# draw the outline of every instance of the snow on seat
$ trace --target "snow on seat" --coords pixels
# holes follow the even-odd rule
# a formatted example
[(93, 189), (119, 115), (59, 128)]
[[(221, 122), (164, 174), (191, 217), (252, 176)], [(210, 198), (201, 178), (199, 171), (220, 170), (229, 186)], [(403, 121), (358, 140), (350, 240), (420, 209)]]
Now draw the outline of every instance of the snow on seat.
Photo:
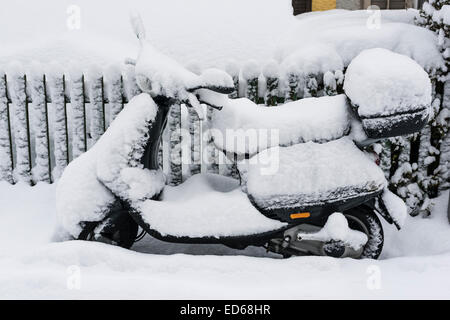
[(227, 237), (257, 234), (282, 229), (287, 224), (264, 217), (250, 202), (245, 194), (241, 190), (237, 181), (233, 179), (217, 175), (199, 174), (194, 176), (178, 187), (165, 186), (162, 201), (147, 200), (140, 203), (135, 203), (136, 208), (140, 211), (143, 219), (153, 229), (164, 235), (168, 235), (176, 237)]
[(248, 99), (222, 100), (223, 109), (219, 112), (214, 112), (212, 118), (212, 135), (216, 146), (221, 150), (240, 155), (245, 154), (251, 155), (268, 148), (280, 145), (285, 146), (309, 141), (320, 142), (325, 142), (341, 138), (350, 131), (350, 113), (345, 94), (331, 97), (309, 98), (274, 107), (268, 107), (256, 105)]
[(266, 150), (253, 157), (238, 164), (249, 195), (259, 207), (268, 210), (272, 209), (321, 205), (339, 200), (343, 200), (383, 190), (387, 184), (383, 172), (374, 162), (355, 146), (354, 142), (348, 136), (337, 140), (322, 144), (309, 142), (288, 147), (277, 147)]

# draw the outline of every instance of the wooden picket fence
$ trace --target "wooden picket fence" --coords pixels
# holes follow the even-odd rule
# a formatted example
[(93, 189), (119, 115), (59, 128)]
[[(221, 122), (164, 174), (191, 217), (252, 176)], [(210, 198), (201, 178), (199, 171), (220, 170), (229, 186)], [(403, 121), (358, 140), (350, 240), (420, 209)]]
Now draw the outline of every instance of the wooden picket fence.
[[(58, 179), (69, 162), (76, 158), (89, 149), (101, 136), (124, 106), (134, 96), (140, 93), (135, 80), (133, 70), (119, 69), (106, 72), (92, 72), (86, 76), (82, 73), (66, 75), (61, 71), (54, 70), (50, 73), (38, 72), (28, 75), (16, 68), (12, 73), (0, 73), (0, 179), (12, 183), (25, 182), (31, 185), (41, 182), (52, 183)], [(305, 98), (343, 93), (344, 70), (337, 70), (323, 74), (307, 74), (289, 73), (281, 75), (273, 72), (275, 66), (271, 66), (266, 72), (249, 72), (236, 68), (228, 72), (234, 80), (236, 91), (230, 98), (246, 97), (257, 103), (273, 106), (289, 101)], [(189, 112), (187, 117), (190, 136), (191, 162), (187, 171), (188, 176), (205, 170), (237, 177), (235, 165), (230, 162), (223, 171), (214, 161), (207, 164), (202, 162), (202, 153), (207, 152), (213, 159), (218, 157), (218, 151), (211, 147), (212, 142), (202, 140), (202, 130), (208, 127), (212, 112), (209, 108), (206, 121), (201, 125), (195, 113)], [(181, 164), (170, 160), (181, 158), (183, 138), (180, 132), (182, 106), (177, 106), (171, 110), (168, 123), (169, 137), (164, 140), (166, 153), (161, 152), (161, 163), (166, 165), (165, 170), (169, 176), (168, 182), (173, 185), (181, 184), (186, 173)], [(388, 178), (392, 178), (396, 168), (400, 166), (398, 158), (408, 161), (411, 150), (409, 146), (415, 138), (406, 139), (408, 146), (396, 145), (395, 141), (388, 146), (390, 150), (397, 150), (395, 156), (392, 152), (383, 153), (382, 165)], [(427, 157), (428, 141), (421, 146), (424, 151), (419, 162)], [(262, 70), (257, 66), (253, 66), (247, 70)], [(430, 131), (428, 126), (424, 132)]]
[[(43, 72), (28, 74), (21, 72), (20, 66), (15, 66), (10, 73), (0, 73), (0, 179), (13, 183), (21, 181), (33, 185), (39, 182), (51, 183), (58, 179), (69, 162), (76, 158), (89, 149), (100, 137), (128, 101), (134, 96), (140, 93), (132, 69), (127, 72), (114, 69), (104, 73), (96, 71), (86, 76), (82, 73), (67, 75), (60, 70), (52, 70), (48, 75)], [(235, 83), (236, 91), (231, 97), (245, 96), (255, 102), (273, 106), (288, 100), (295, 100), (302, 97), (296, 93), (299, 89), (294, 76), (283, 89), (278, 78), (270, 76), (265, 78), (260, 74), (245, 75), (238, 69), (230, 73)], [(212, 157), (217, 157), (217, 152), (213, 150), (201, 150), (202, 128), (207, 128), (207, 125), (200, 126), (195, 114), (189, 112), (189, 128), (191, 135), (191, 163), (189, 167), (189, 174), (195, 174), (202, 171), (202, 152), (210, 152)], [(169, 158), (167, 170), (170, 174), (169, 183), (177, 185), (183, 181), (183, 171), (180, 164), (172, 164), (173, 153), (182, 153), (178, 144), (182, 143), (182, 137), (171, 134), (169, 141)], [(181, 115), (181, 107), (171, 110), (169, 121), (169, 130), (179, 130)], [(322, 79), (314, 80), (314, 76), (308, 76), (310, 81), (305, 83), (311, 96), (316, 96), (318, 84), (322, 83)], [(219, 166), (213, 162), (208, 164), (206, 170), (219, 173)], [(227, 175), (236, 176), (235, 168), (230, 163), (230, 170), (224, 170)], [(326, 94), (337, 94), (337, 85), (332, 93), (327, 90)], [(205, 122), (211, 119), (212, 110), (208, 110), (208, 118)]]
[(100, 73), (92, 77), (87, 81), (85, 75), (81, 74), (74, 75), (69, 79), (61, 72), (47, 76), (43, 73), (28, 75), (16, 71), (9, 74), (0, 74), (0, 179), (13, 183), (20, 181), (32, 184), (43, 181), (50, 183), (58, 179), (69, 162), (88, 150), (100, 137), (128, 101), (134, 96), (140, 93), (132, 74), (128, 73), (126, 77), (119, 73), (111, 76), (107, 79)]

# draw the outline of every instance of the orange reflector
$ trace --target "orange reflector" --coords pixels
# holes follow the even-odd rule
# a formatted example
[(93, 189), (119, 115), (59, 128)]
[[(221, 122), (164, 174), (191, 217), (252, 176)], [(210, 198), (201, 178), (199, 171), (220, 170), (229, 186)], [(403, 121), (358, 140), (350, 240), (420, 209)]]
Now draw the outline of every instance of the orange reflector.
[(311, 212), (305, 212), (301, 213), (291, 214), (290, 217), (291, 219), (308, 218), (309, 218), (311, 214), (309, 213)]

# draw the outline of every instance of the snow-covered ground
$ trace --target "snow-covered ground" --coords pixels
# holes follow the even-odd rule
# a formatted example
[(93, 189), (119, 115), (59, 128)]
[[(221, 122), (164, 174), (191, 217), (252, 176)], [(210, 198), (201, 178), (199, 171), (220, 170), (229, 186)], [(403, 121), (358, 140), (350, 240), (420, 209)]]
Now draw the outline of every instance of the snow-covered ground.
[(290, 299), (331, 298), (382, 299), (391, 298), (450, 299), (450, 226), (447, 220), (448, 191), (437, 200), (431, 219), (408, 218), (403, 231), (397, 232), (393, 226), (385, 224), (386, 242), (382, 258), (377, 261), (368, 260), (336, 259), (325, 257), (297, 257), (284, 260), (269, 255), (262, 249), (251, 247), (244, 251), (237, 251), (218, 245), (185, 245), (165, 244), (148, 236), (129, 251), (108, 245), (75, 241), (58, 243), (51, 242), (55, 223), (55, 186), (43, 184), (33, 187), (22, 185), (11, 186), (2, 182), (0, 186), (0, 202), (2, 206), (0, 217), (0, 298), (47, 298), (64, 299), (111, 298), (130, 299), (134, 298), (235, 299)]
[[(320, 298), (450, 298), (450, 226), (447, 219), (448, 191), (437, 200), (430, 219), (408, 218), (404, 229), (399, 233), (393, 226), (385, 224), (385, 248), (380, 261), (340, 259), (321, 257), (298, 257), (282, 260), (260, 248), (249, 248), (244, 251), (237, 251), (218, 245), (179, 245), (162, 243), (148, 236), (129, 250), (97, 243), (53, 241), (56, 221), (55, 185), (38, 184), (35, 188), (20, 184), (13, 186), (0, 181), (0, 298), (54, 298), (58, 299), (119, 298), (125, 299), (140, 298), (232, 299), (247, 298), (295, 299)], [(66, 67), (75, 66), (78, 71), (96, 65), (104, 66), (121, 62), (127, 57), (136, 57), (138, 43), (131, 31), (127, 12), (134, 10), (140, 12), (147, 28), (149, 37), (158, 49), (186, 65), (196, 63), (205, 66), (221, 66), (230, 58), (242, 63), (252, 58), (261, 64), (273, 57), (288, 70), (293, 64), (306, 73), (341, 69), (364, 49), (380, 47), (408, 55), (428, 71), (439, 67), (442, 62), (441, 56), (435, 46), (436, 35), (411, 24), (415, 12), (402, 10), (382, 13), (380, 21), (370, 19), (366, 11), (349, 12), (338, 10), (292, 17), (291, 0), (216, 0), (129, 0), (125, 2), (78, 0), (75, 7), (69, 0), (43, 0), (36, 2), (19, 0), (8, 3), (6, 10), (0, 10), (0, 21), (6, 32), (0, 32), (0, 70), (15, 59), (28, 66), (34, 60), (44, 63), (59, 63)]]

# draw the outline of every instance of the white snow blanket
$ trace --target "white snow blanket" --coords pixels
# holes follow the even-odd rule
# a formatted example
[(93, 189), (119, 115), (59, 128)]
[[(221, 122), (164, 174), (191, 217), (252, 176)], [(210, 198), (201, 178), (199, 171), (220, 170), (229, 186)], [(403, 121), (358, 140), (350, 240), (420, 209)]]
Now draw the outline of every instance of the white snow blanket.
[(241, 161), (238, 165), (247, 187), (248, 193), (258, 205), (266, 209), (273, 209), (289, 207), (304, 207), (329, 203), (339, 200), (343, 200), (379, 191), (386, 187), (387, 183), (382, 170), (367, 156), (357, 148), (351, 139), (345, 137), (338, 140), (322, 144), (309, 142), (288, 147), (276, 147), (266, 150), (247, 160)]
[(177, 237), (209, 237), (242, 236), (272, 231), (285, 227), (285, 223), (270, 219), (261, 214), (250, 202), (246, 194), (242, 192), (237, 181), (233, 179), (217, 175), (199, 174), (194, 176), (178, 187), (167, 186), (164, 191), (162, 201), (148, 200), (144, 202), (135, 203), (135, 208), (139, 210), (144, 221), (149, 224), (151, 228), (158, 231), (163, 235), (169, 235)]
[[(55, 206), (55, 184), (40, 183), (33, 188), (23, 183), (12, 185), (0, 181), (0, 199), (3, 207), (0, 216), (0, 299), (205, 299), (343, 299), (450, 299), (450, 276), (450, 227), (447, 216), (448, 190), (433, 202), (432, 214), (427, 219), (407, 216), (405, 226), (401, 232), (382, 220), (385, 238), (383, 253), (380, 260), (335, 259), (330, 257), (295, 257), (288, 259), (280, 259), (263, 248), (249, 247), (245, 250), (236, 250), (220, 245), (197, 245), (164, 243), (148, 235), (130, 250), (94, 242), (72, 241), (56, 243), (51, 240), (56, 217)], [(68, 277), (75, 274), (78, 265), (81, 277), (80, 290), (67, 290)], [(381, 270), (381, 291), (368, 286), (377, 270)], [(286, 274), (295, 274), (302, 270), (302, 277), (293, 277), (286, 282)]]
[(69, 164), (58, 183), (56, 203), (60, 227), (72, 236), (77, 237), (81, 231), (80, 222), (89, 221), (99, 221), (103, 219), (109, 208), (115, 200), (115, 196), (132, 201), (137, 201), (151, 198), (159, 193), (165, 185), (165, 177), (161, 171), (152, 171), (144, 169), (140, 162), (147, 140), (146, 136), (150, 126), (156, 115), (157, 106), (148, 94), (141, 94), (133, 99), (123, 110), (101, 138), (91, 149)]
[[(46, 64), (53, 61), (65, 67), (72, 65), (82, 72), (94, 65), (103, 66), (122, 63), (125, 57), (135, 58), (138, 50), (138, 43), (130, 31), (128, 12), (139, 12), (143, 17), (149, 36), (156, 48), (184, 65), (196, 62), (202, 69), (208, 67), (223, 67), (229, 58), (238, 61), (238, 65), (252, 58), (262, 65), (273, 57), (280, 63), (290, 56), (288, 64), (292, 64), (308, 73), (326, 69), (337, 70), (349, 64), (362, 50), (377, 47), (389, 49), (407, 55), (416, 61), (428, 71), (445, 66), (442, 57), (436, 45), (437, 37), (433, 32), (414, 25), (413, 20), (416, 10), (381, 10), (378, 16), (365, 10), (350, 11), (334, 10), (293, 16), (291, 0), (191, 0), (135, 0), (121, 1), (99, 0), (79, 0), (71, 6), (61, 0), (42, 0), (38, 2), (11, 1), (0, 13), (0, 19), (9, 30), (0, 34), (2, 49), (0, 56), (0, 65), (5, 65), (14, 59), (28, 66), (33, 60)], [(61, 12), (60, 19), (54, 19), (54, 12)]]
[(259, 151), (272, 147), (280, 145), (284, 146), (311, 141), (318, 142), (324, 142), (338, 139), (349, 133), (351, 124), (351, 117), (345, 94), (331, 97), (309, 98), (284, 104), (273, 108), (257, 105), (247, 99), (239, 99), (233, 100), (227, 99), (223, 101), (223, 109), (219, 112), (214, 112), (212, 118), (214, 144), (220, 149), (239, 154), (248, 154), (252, 155)]
[(430, 107), (432, 98), (432, 89), (431, 82), (428, 75), (420, 65), (409, 57), (385, 49), (377, 48), (363, 51), (351, 62), (347, 70), (344, 85), (345, 92), (354, 105), (358, 107), (358, 114), (362, 117), (378, 117), (404, 113), (412, 113), (416, 111), (422, 110)]
[(419, 12), (414, 10), (383, 10), (379, 11), (359, 10), (355, 11), (335, 10), (298, 15), (297, 22), (291, 25), (288, 38), (291, 40), (285, 45), (278, 48), (277, 58), (280, 62), (284, 60), (283, 69), (290, 69), (288, 65), (296, 65), (306, 73), (313, 73), (334, 70), (340, 70), (342, 66), (348, 66), (353, 59), (363, 50), (375, 48), (384, 48), (409, 57), (416, 61), (428, 72), (432, 73), (437, 69), (445, 68), (445, 64), (436, 45), (437, 38), (432, 31), (414, 25), (414, 18)]

